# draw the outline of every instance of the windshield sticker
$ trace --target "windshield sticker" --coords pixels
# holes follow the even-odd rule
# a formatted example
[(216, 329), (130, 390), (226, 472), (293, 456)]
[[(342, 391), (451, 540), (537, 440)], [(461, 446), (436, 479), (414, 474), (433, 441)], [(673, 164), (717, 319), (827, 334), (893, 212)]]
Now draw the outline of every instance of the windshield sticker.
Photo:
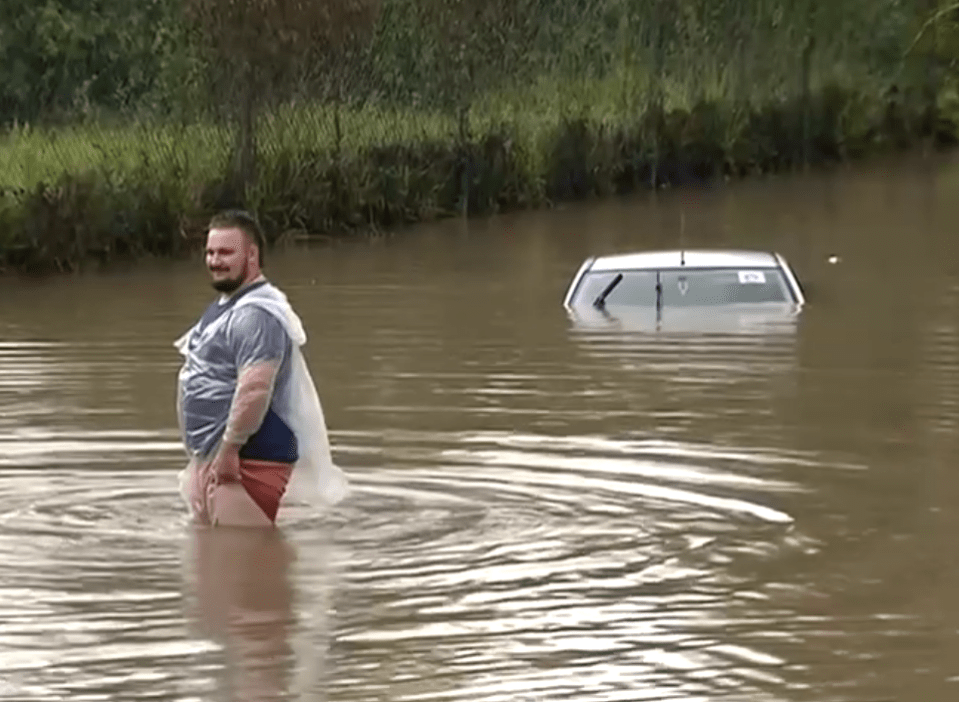
[(763, 271), (739, 271), (738, 274), (739, 282), (742, 284), (765, 284), (766, 280)]
[(680, 277), (678, 281), (678, 288), (681, 296), (685, 296), (688, 291), (689, 284), (685, 277)]

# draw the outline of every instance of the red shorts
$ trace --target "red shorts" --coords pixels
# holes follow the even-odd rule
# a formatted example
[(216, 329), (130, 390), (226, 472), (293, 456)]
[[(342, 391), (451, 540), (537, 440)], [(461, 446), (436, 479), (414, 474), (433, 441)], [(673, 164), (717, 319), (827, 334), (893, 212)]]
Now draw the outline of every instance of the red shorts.
[(240, 459), (241, 482), (218, 483), (212, 467), (212, 461), (191, 461), (185, 472), (185, 496), (188, 500), (191, 512), (196, 521), (203, 524), (216, 524), (240, 526), (265, 526), (275, 523), (280, 501), (291, 476), (293, 466), (287, 463), (250, 459)]

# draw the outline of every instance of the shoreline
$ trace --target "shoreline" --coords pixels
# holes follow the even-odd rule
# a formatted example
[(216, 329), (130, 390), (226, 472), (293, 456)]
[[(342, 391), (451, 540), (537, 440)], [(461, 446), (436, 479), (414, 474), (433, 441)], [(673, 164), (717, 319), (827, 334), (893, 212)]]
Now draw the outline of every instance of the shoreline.
[(442, 116), (369, 110), (343, 113), (342, 124), (350, 139), (332, 145), (317, 128), (329, 117), (329, 109), (312, 108), (282, 120), (276, 113), (265, 115), (258, 130), (260, 157), (257, 183), (240, 197), (228, 187), (229, 132), (212, 126), (135, 126), (125, 129), (68, 128), (0, 136), (0, 157), (21, 165), (20, 173), (39, 173), (45, 153), (61, 158), (25, 187), (15, 185), (15, 173), (0, 183), (0, 276), (60, 274), (151, 258), (180, 258), (193, 250), (210, 214), (224, 207), (241, 206), (255, 211), (265, 226), (270, 244), (367, 236), (421, 222), (532, 210), (657, 190), (708, 186), (766, 175), (819, 170), (917, 150), (951, 151), (959, 142), (959, 124), (943, 115), (932, 116), (920, 100), (906, 91), (872, 95), (828, 85), (805, 98), (737, 105), (718, 99), (631, 114), (569, 115), (473, 110), (471, 126), (475, 136), (465, 142)]

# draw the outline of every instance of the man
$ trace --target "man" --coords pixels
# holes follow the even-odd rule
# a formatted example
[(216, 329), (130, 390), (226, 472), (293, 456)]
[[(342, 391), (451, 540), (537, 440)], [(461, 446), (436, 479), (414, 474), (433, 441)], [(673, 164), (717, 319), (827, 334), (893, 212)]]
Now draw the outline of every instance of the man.
[(193, 327), (174, 344), (185, 358), (178, 377), (177, 412), (182, 437), (190, 460), (180, 477), (181, 492), (195, 521), (204, 524), (232, 526), (273, 526), (281, 503), (295, 501), (332, 505), (344, 498), (348, 481), (332, 461), (323, 413), (300, 347), (307, 341), (302, 325), (283, 293), (270, 283), (262, 273), (264, 238), (256, 219), (246, 212), (232, 210), (213, 217), (208, 228), (205, 258), (214, 289), (220, 293)]

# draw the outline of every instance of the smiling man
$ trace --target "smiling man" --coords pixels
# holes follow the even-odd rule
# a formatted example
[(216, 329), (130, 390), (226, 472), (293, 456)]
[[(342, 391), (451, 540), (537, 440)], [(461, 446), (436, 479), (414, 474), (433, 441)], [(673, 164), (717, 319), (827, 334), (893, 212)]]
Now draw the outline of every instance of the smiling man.
[(180, 475), (181, 492), (196, 523), (229, 526), (274, 526), (281, 502), (296, 501), (332, 505), (344, 498), (348, 481), (332, 461), (324, 418), (314, 384), (299, 348), (307, 341), (302, 324), (283, 294), (262, 274), (264, 239), (259, 224), (251, 214), (233, 210), (214, 216), (208, 229), (205, 259), (214, 289), (220, 293), (193, 327), (175, 343), (185, 360), (178, 376), (177, 415), (189, 462)]

